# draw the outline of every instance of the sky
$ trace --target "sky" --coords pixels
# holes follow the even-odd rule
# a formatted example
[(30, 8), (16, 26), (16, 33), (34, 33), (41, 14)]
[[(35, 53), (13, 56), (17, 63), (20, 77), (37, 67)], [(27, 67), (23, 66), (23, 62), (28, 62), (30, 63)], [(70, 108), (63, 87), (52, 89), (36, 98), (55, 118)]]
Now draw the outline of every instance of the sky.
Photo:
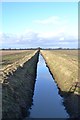
[[(2, 48), (32, 48), (36, 47), (49, 48), (56, 48), (60, 47), (65, 48), (77, 48), (78, 46), (78, 3), (76, 2), (3, 2), (2, 5), (2, 30), (0, 26), (0, 38), (2, 38), (2, 44)], [(0, 18), (0, 22), (1, 24), (1, 20)], [(1, 7), (1, 3), (0, 5)], [(1, 44), (0, 46), (1, 48)]]

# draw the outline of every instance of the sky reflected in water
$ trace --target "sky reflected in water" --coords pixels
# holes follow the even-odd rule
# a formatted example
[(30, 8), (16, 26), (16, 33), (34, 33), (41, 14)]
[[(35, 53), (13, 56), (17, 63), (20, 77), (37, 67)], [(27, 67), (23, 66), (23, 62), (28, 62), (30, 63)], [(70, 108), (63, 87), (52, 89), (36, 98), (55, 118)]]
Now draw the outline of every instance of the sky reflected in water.
[(65, 108), (62, 103), (63, 101), (62, 97), (58, 94), (58, 89), (48, 69), (46, 66), (45, 62), (42, 56), (40, 54), (39, 59), (37, 70), (37, 76), (36, 81), (34, 94), (33, 99), (33, 104), (30, 110), (30, 116), (28, 117), (33, 118), (68, 118), (69, 116), (66, 111)]

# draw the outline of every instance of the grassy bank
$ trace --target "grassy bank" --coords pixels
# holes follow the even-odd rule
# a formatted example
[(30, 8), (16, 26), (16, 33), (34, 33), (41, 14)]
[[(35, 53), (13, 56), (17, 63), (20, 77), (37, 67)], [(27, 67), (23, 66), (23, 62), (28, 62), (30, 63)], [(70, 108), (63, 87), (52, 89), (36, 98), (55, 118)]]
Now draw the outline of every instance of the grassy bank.
[[(21, 62), (23, 58), (27, 58), (35, 52), (35, 50), (6, 50), (2, 51), (2, 69), (6, 68), (7, 66), (14, 63), (18, 61), (19, 64), (20, 60)], [(0, 52), (1, 52), (1, 51), (0, 50)]]
[[(12, 66), (11, 66), (5, 70), (5, 68), (3, 72), (4, 72), (5, 76), (3, 76), (4, 79), (2, 83), (2, 113), (3, 119), (22, 119), (27, 116), (28, 116), (28, 110), (30, 107), (32, 103), (32, 98), (34, 89), (34, 85), (36, 76), (36, 72), (38, 59), (39, 52), (35, 51), (33, 52), (27, 56), (27, 54), (26, 56), (21, 58), (20, 60), (19, 58), (19, 62), (18, 64), (12, 63)], [(14, 70), (14, 65), (17, 68), (15, 69)], [(25, 55), (27, 53), (23, 54)], [(7, 73), (9, 74), (6, 74)], [(5, 77), (6, 76), (8, 77)]]
[(0, 77), (0, 82), (3, 82), (4, 78), (5, 77), (10, 73), (11, 73), (16, 70), (18, 66), (22, 66), (26, 61), (29, 61), (27, 60), (31, 58), (31, 56), (37, 51), (31, 50), (3, 50), (5, 51), (0, 51), (1, 54), (2, 52), (2, 61), (0, 63), (2, 67), (0, 67), (0, 76), (3, 76), (1, 77), (3, 78)]
[(57, 82), (58, 87), (62, 90), (61, 91), (69, 92), (73, 92), (77, 94), (80, 94), (80, 89), (79, 87), (75, 87), (76, 82), (79, 82), (78, 73), (78, 51), (76, 50), (41, 50), (41, 53), (46, 61), (47, 64), (50, 69), (50, 70), (54, 77), (56, 82)]

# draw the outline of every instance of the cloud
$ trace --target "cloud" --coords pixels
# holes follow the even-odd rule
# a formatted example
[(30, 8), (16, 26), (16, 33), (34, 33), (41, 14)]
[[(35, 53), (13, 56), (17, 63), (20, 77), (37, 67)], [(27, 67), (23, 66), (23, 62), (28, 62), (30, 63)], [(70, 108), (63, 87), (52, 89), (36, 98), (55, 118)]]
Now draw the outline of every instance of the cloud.
[(29, 29), (25, 30), (22, 34), (18, 35), (12, 34), (8, 34), (6, 33), (0, 34), (0, 38), (2, 38), (2, 47), (5, 48), (10, 48), (8, 47), (15, 48), (24, 48), (39, 47), (39, 46), (45, 48), (49, 48), (49, 47), (53, 48), (58, 47), (68, 47), (66, 48), (71, 47), (69, 48), (75, 47), (75, 49), (78, 45), (78, 32), (77, 25), (73, 24), (72, 26), (71, 23), (71, 22), (63, 18), (61, 18), (57, 16), (51, 16), (46, 19), (40, 20), (36, 20), (32, 21), (36, 24), (34, 24), (36, 29)]
[(64, 41), (64, 39), (66, 38), (62, 37), (58, 40), (63, 41)]
[(2, 47), (5, 48), (28, 48), (35, 47), (39, 47), (39, 46), (43, 48), (48, 48), (52, 47), (50, 48), (61, 47), (65, 47), (69, 48), (68, 47), (72, 48), (73, 47), (77, 47), (78, 43), (77, 39), (74, 39), (74, 37), (70, 36), (67, 37), (60, 33), (61, 34), (53, 35), (55, 33), (51, 32), (53, 33), (40, 33), (32, 31), (30, 33), (30, 31), (28, 32), (23, 34), (19, 36), (11, 34), (3, 34), (2, 37)]
[[(45, 19), (33, 20), (33, 21), (36, 27), (37, 25), (37, 28), (40, 28), (40, 32), (39, 30), (40, 33), (42, 31), (44, 35), (45, 32), (45, 37), (48, 37), (46, 36), (51, 35), (51, 37), (53, 32), (53, 35), (57, 35), (61, 33), (62, 33), (69, 36), (74, 36), (75, 38), (79, 38), (77, 37), (78, 35), (78, 25), (74, 23), (77, 23), (75, 22), (77, 21), (73, 22), (69, 19), (64, 16), (64, 17), (55, 16), (51, 16)], [(47, 33), (49, 34), (46, 34)]]
[(35, 23), (42, 24), (58, 24), (60, 22), (60, 18), (57, 16), (53, 16), (46, 19), (40, 20), (34, 20)]

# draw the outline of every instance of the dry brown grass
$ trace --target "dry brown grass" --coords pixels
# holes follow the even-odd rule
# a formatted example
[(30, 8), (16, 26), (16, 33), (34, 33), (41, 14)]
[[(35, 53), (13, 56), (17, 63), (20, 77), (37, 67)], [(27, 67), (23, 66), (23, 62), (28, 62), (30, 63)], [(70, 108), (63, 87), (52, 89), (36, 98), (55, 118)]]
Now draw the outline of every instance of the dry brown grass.
[(0, 55), (4, 56), (5, 55), (9, 55), (13, 54), (20, 53), (28, 51), (31, 51), (29, 50), (0, 50)]
[[(78, 81), (79, 81), (78, 74), (78, 50), (42, 50), (41, 52), (45, 59), (55, 79), (55, 80), (57, 83), (59, 87), (62, 91), (69, 91), (73, 84)], [(74, 92), (77, 93), (78, 90), (79, 89), (76, 89), (77, 91)], [(71, 93), (72, 91), (72, 90), (70, 91)]]
[[(34, 53), (34, 50), (7, 50), (5, 51), (6, 50), (2, 51), (2, 68), (6, 67), (7, 66), (12, 64), (13, 63), (22, 59), (23, 59), (26, 55), (27, 57), (33, 53)], [(1, 52), (1, 51), (0, 50), (0, 52)]]
[[(20, 51), (14, 50), (16, 51), (12, 50), (10, 51), (2, 51), (3, 55), (2, 53), (2, 61), (0, 61), (0, 65), (3, 67), (0, 67), (0, 81), (2, 81), (3, 83), (4, 78), (10, 73), (11, 73), (17, 69), (19, 65), (20, 66), (23, 66), (26, 61), (27, 61), (35, 54), (36, 50), (18, 50)], [(2, 79), (1, 77), (2, 75)]]

